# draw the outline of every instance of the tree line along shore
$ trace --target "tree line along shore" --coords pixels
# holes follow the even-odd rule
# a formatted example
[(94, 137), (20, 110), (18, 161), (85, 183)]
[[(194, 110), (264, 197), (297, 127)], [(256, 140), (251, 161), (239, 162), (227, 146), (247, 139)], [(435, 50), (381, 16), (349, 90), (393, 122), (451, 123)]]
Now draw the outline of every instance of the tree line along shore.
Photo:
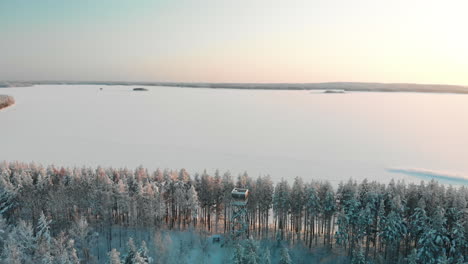
[[(65, 242), (72, 239), (75, 233), (68, 231), (75, 224), (88, 226), (98, 233), (107, 252), (113, 251), (113, 240), (122, 239), (111, 232), (114, 227), (151, 230), (197, 230), (206, 234), (223, 234), (227, 237), (231, 229), (231, 192), (234, 187), (248, 188), (250, 193), (248, 204), (248, 237), (257, 241), (272, 241), (281, 245), (298, 246), (311, 250), (318, 248), (339, 251), (346, 255), (350, 263), (464, 263), (468, 258), (468, 189), (464, 187), (445, 186), (433, 181), (417, 184), (391, 181), (387, 184), (365, 180), (359, 183), (352, 180), (341, 183), (336, 188), (327, 182), (317, 181), (304, 182), (299, 176), (290, 182), (282, 180), (275, 183), (267, 176), (252, 178), (246, 173), (234, 177), (228, 172), (210, 174), (206, 172), (190, 175), (184, 170), (158, 170), (151, 172), (140, 166), (134, 170), (109, 168), (69, 168), (12, 162), (2, 162), (0, 166), (0, 223), (4, 222), (6, 232), (0, 233), (0, 250), (5, 259), (14, 257), (21, 253), (31, 258), (43, 256), (44, 252), (35, 254), (35, 250), (48, 250), (51, 241), (37, 238), (33, 249), (14, 236), (28, 232), (34, 237), (41, 236), (46, 222), (51, 237)], [(86, 262), (92, 257), (89, 252), (90, 242), (81, 242), (73, 246), (76, 257)], [(249, 251), (249, 258), (260, 259), (247, 243), (239, 252)], [(51, 259), (57, 253), (50, 248)], [(86, 233), (72, 241), (87, 237)]]
[(468, 94), (468, 86), (462, 85), (427, 84), (405, 83), (377, 83), (355, 82), (336, 82), (314, 83), (209, 83), (195, 82), (191, 83), (187, 82), (127, 82), (105, 81), (41, 81), (19, 82), (10, 82), (0, 81), (0, 87), (27, 87), (35, 85), (118, 85), (131, 86), (135, 85), (140, 86), (161, 86), (176, 87), (199, 88), (226, 89), (261, 90), (341, 90), (347, 92), (407, 92), (430, 93), (445, 93)]
[(1, 109), (5, 108), (14, 104), (15, 102), (14, 98), (12, 96), (4, 95), (0, 95), (0, 109)]

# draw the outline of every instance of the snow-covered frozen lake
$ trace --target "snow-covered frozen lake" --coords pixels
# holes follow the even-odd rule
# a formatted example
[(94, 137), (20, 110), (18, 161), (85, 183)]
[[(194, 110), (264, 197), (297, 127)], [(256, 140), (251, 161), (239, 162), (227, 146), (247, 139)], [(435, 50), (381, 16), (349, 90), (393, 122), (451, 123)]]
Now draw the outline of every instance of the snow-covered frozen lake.
[[(157, 87), (147, 87), (149, 92), (133, 92), (134, 86), (44, 85), (25, 88), (1, 88), (0, 93), (14, 96), (17, 104), (0, 112), (0, 160), (34, 162), (70, 166), (109, 166), (133, 168), (140, 165), (150, 168), (186, 168), (191, 172), (206, 170), (213, 172), (216, 168), (236, 174), (246, 171), (252, 176), (270, 174), (275, 181), (283, 177), (289, 179), (300, 176), (306, 179), (328, 180), (334, 183), (351, 178), (359, 180), (366, 178), (386, 182), (391, 178), (417, 182), (426, 177), (450, 176), (468, 177), (468, 95), (451, 94), (399, 93), (374, 93), (360, 92), (340, 94), (328, 94), (306, 91), (279, 91)], [(453, 183), (467, 183), (462, 180), (453, 180)]]

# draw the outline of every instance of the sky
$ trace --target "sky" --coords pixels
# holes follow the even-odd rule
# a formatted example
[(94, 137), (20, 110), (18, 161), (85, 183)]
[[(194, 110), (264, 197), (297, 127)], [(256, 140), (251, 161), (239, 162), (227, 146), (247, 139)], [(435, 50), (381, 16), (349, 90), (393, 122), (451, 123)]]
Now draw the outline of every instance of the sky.
[(290, 0), (286, 1), (264, 0), (137, 0), (0, 0), (0, 80), (146, 81), (193, 82), (327, 82), (341, 81), (450, 84), (468, 85), (468, 0), (351, 0)]

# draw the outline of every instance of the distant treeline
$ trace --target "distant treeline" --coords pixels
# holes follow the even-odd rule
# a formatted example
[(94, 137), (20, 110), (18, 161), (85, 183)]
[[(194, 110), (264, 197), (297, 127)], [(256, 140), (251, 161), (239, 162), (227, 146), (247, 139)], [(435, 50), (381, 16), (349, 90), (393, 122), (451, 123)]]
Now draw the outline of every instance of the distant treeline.
[[(365, 263), (372, 260), (376, 263), (462, 263), (468, 259), (468, 188), (445, 186), (433, 181), (417, 184), (391, 181), (387, 184), (364, 180), (360, 183), (350, 180), (334, 188), (330, 183), (317, 181), (305, 182), (299, 177), (295, 178), (292, 184), (285, 180), (274, 183), (269, 176), (251, 178), (246, 173), (233, 177), (228, 171), (222, 174), (217, 171), (212, 175), (207, 173), (189, 175), (186, 170), (157, 170), (151, 173), (141, 167), (134, 170), (107, 168), (65, 168), (32, 164), (2, 162), (0, 166), (0, 212), (8, 224), (15, 226), (24, 220), (35, 226), (49, 218), (51, 235), (58, 235), (79, 219), (85, 219), (91, 225), (98, 227), (100, 235), (107, 237), (107, 251), (111, 250), (111, 241), (118, 238), (112, 236), (111, 226), (142, 228), (184, 230), (188, 228), (202, 230), (212, 233), (229, 233), (231, 227), (230, 218), (231, 190), (235, 187), (248, 188), (250, 192), (248, 204), (249, 237), (286, 242), (310, 247), (338, 248), (348, 254), (354, 263)], [(5, 246), (3, 250), (5, 255), (9, 248)]]
[(25, 87), (35, 85), (127, 85), (150, 86), (188, 87), (200, 88), (227, 89), (240, 89), (263, 90), (333, 90), (356, 91), (391, 92), (411, 92), (434, 93), (453, 93), (468, 94), (468, 86), (454, 85), (426, 84), (400, 83), (375, 83), (353, 82), (337, 82), (315, 83), (203, 83), (199, 82), (195, 83), (179, 82), (124, 82), (102, 81), (31, 81), (29, 82), (0, 82), (0, 87)]
[(4, 95), (0, 95), (0, 109), (5, 108), (9, 106), (14, 104), (15, 102), (14, 98), (12, 96)]

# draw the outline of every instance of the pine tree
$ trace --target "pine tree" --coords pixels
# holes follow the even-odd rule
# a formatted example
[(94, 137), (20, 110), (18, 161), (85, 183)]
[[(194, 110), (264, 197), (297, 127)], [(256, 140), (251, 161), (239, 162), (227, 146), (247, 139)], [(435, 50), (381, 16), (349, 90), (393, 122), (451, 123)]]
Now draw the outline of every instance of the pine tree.
[(338, 229), (335, 235), (336, 241), (338, 245), (342, 245), (346, 248), (347, 243), (348, 245), (349, 237), (349, 218), (343, 211), (338, 214), (337, 225), (338, 225)]
[(70, 264), (77, 264), (81, 263), (77, 255), (76, 250), (73, 239), (68, 239), (68, 238), (63, 232), (59, 234), (59, 235), (54, 241), (54, 245), (52, 248), (53, 254), (55, 259), (57, 263)]
[(82, 253), (82, 257), (83, 257), (85, 261), (89, 261), (91, 257), (90, 250), (95, 239), (98, 235), (93, 233), (85, 217), (81, 215), (74, 223), (70, 231), (70, 235), (78, 246)]
[(138, 251), (138, 254), (141, 258), (144, 264), (145, 263), (150, 263), (150, 257), (148, 255), (148, 249), (145, 241), (143, 240), (141, 243), (141, 245)]
[(424, 206), (420, 207), (415, 208), (414, 213), (410, 216), (409, 227), (410, 234), (415, 241), (417, 242), (423, 233), (428, 224), (429, 220), (427, 216), (425, 211)]
[(127, 243), (128, 251), (124, 259), (125, 259), (124, 264), (135, 264), (135, 259), (138, 253), (134, 242), (133, 238), (129, 238), (128, 242)]
[(17, 226), (11, 231), (7, 240), (5, 244), (10, 247), (12, 256), (14, 256), (18, 253), (21, 258), (21, 262), (28, 262), (32, 261), (32, 257), (33, 257), (37, 246), (35, 238), (33, 234), (33, 230), (31, 225), (22, 220), (21, 220)]
[(198, 214), (199, 204), (198, 195), (196, 191), (194, 186), (193, 185), (189, 188), (187, 196), (187, 208), (190, 213), (190, 217), (195, 220)]
[(51, 251), (48, 251), (43, 254), (42, 254), (40, 263), (43, 264), (52, 264), (54, 263), (54, 259), (50, 252)]
[(287, 221), (288, 216), (290, 208), (290, 188), (288, 182), (283, 179), (276, 185), (273, 198), (273, 209), (277, 224), (277, 228), (279, 231), (277, 238), (280, 240), (284, 240), (285, 236), (285, 232)]
[(437, 259), (436, 263), (439, 264), (448, 264), (450, 263), (446, 255), (445, 256), (445, 252), (442, 256), (437, 257)]
[(418, 261), (417, 251), (418, 250), (414, 249), (410, 252), (412, 253), (407, 257), (407, 263), (410, 264), (418, 264), (417, 259)]
[(9, 233), (9, 228), (8, 224), (7, 224), (5, 219), (0, 215), (0, 248), (1, 250), (4, 246), (4, 242), (7, 240)]
[(51, 220), (47, 220), (42, 210), (40, 216), (38, 223), (36, 235), (36, 237), (39, 241), (43, 241), (49, 244), (51, 243), (50, 226)]
[(9, 181), (6, 177), (4, 179), (3, 175), (0, 175), (0, 215), (8, 219), (13, 210), (17, 207), (17, 203), (16, 199), (17, 197), (17, 193), (14, 186)]
[(251, 239), (247, 239), (244, 243), (245, 243), (243, 247), (243, 254), (242, 263), (247, 264), (260, 264), (259, 248), (258, 244), (255, 240)]
[(289, 254), (289, 250), (285, 247), (282, 247), (281, 251), (281, 255), (280, 259), (279, 264), (291, 264), (293, 263)]
[(134, 258), (132, 263), (135, 264), (147, 264), (148, 262), (148, 260), (142, 257), (140, 253), (141, 252), (137, 252)]
[(234, 250), (233, 259), (233, 264), (243, 264), (244, 254), (242, 246), (238, 243), (235, 246)]
[(213, 179), (213, 192), (212, 196), (215, 212), (215, 233), (218, 233), (218, 227), (219, 219), (222, 213), (223, 207), (223, 189), (221, 176), (219, 172), (219, 170), (215, 170), (215, 175)]
[(365, 256), (364, 255), (363, 251), (361, 247), (359, 247), (359, 249), (354, 251), (352, 258), (351, 264), (366, 264)]
[(294, 232), (299, 240), (300, 237), (301, 228), (303, 212), (305, 205), (305, 194), (304, 185), (302, 179), (298, 177), (296, 177), (293, 184), (291, 191), (290, 197), (290, 201), (291, 215), (294, 231)]
[(36, 233), (36, 239), (37, 247), (35, 253), (35, 261), (39, 261), (43, 264), (53, 264), (53, 258), (51, 254), (51, 248), (53, 239), (50, 234), (50, 226), (51, 220), (47, 220), (42, 211), (36, 228), (37, 232)]
[(329, 248), (333, 245), (331, 240), (332, 235), (331, 233), (332, 217), (335, 212), (336, 208), (336, 203), (335, 194), (332, 187), (329, 182), (324, 182), (319, 189), (319, 193), (321, 197), (320, 200), (322, 202), (321, 207), (323, 214), (323, 218), (325, 225), (324, 245), (326, 243)]
[(264, 252), (263, 256), (262, 257), (262, 264), (271, 264), (271, 254), (269, 248), (267, 247)]
[(4, 259), (4, 263), (15, 264), (21, 264), (23, 263), (22, 258), (22, 254), (23, 254), (17, 244), (13, 243), (7, 243), (3, 251)]
[(118, 251), (114, 248), (113, 250), (108, 253), (109, 259), (109, 264), (122, 264), (120, 257), (120, 252)]
[(453, 217), (452, 227), (449, 233), (450, 244), (449, 253), (450, 258), (447, 260), (451, 263), (463, 263), (465, 259), (464, 255), (465, 249), (468, 245), (467, 239), (465, 235), (465, 229), (462, 217), (461, 212), (454, 208), (449, 209), (450, 213)]
[(438, 207), (435, 210), (434, 214), (431, 219), (431, 224), (429, 228), (428, 226), (419, 240), (418, 243), (420, 247), (418, 251), (418, 258), (424, 263), (430, 264), (435, 263), (439, 256), (446, 256), (445, 248), (449, 242), (447, 235), (446, 224), (446, 220), (444, 216), (443, 208)]
[(306, 202), (307, 212), (309, 215), (308, 224), (310, 225), (309, 230), (310, 230), (309, 239), (308, 244), (309, 242), (309, 248), (313, 247), (312, 246), (313, 239), (315, 238), (317, 243), (317, 239), (318, 235), (316, 233), (316, 219), (320, 212), (320, 203), (319, 198), (317, 194), (316, 187), (312, 183), (307, 189), (307, 200)]
[(71, 264), (80, 264), (80, 260), (77, 254), (77, 253), (76, 249), (74, 245), (74, 241), (71, 239), (70, 239), (67, 244), (68, 256), (68, 261), (67, 261), (64, 263)]
[(400, 215), (394, 211), (391, 211), (384, 221), (384, 227), (382, 231), (381, 235), (387, 245), (387, 247), (393, 247), (397, 245), (406, 233), (407, 229), (403, 219), (402, 219), (401, 215)]

